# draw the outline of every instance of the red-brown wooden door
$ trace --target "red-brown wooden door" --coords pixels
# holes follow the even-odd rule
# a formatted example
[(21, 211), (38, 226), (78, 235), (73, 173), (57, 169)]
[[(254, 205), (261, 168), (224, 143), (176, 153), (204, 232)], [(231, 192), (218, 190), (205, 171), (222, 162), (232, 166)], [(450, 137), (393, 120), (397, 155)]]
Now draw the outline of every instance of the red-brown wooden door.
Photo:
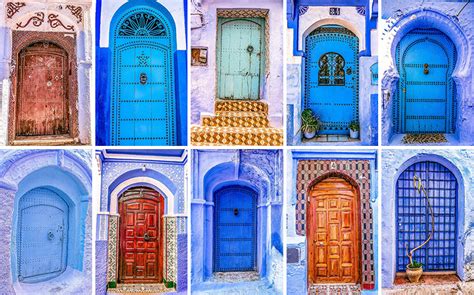
[(19, 57), (18, 82), (16, 120), (16, 136), (24, 136), (59, 135), (69, 133), (68, 94), (69, 63), (67, 54), (65, 50), (51, 43), (41, 42), (30, 45), (21, 51)]
[(163, 199), (159, 193), (151, 189), (139, 187), (130, 189), (123, 193), (119, 201), (120, 227), (120, 273), (119, 282), (124, 283), (159, 283), (163, 281), (162, 266), (162, 231), (163, 227), (162, 222), (164, 207)]
[(358, 283), (360, 276), (360, 219), (358, 194), (356, 189), (348, 182), (342, 178), (330, 177), (316, 184), (310, 191), (307, 211), (308, 274), (309, 283)]

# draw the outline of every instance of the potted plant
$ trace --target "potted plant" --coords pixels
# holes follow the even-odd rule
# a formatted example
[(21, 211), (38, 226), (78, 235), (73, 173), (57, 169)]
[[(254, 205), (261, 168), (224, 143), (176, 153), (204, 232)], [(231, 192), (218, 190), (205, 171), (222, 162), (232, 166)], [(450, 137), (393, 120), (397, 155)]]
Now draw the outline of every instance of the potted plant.
[(419, 193), (423, 193), (426, 199), (426, 205), (430, 213), (431, 219), (431, 229), (430, 233), (425, 241), (418, 246), (414, 248), (410, 251), (408, 245), (405, 245), (407, 250), (407, 256), (409, 259), (409, 263), (406, 268), (406, 273), (409, 280), (413, 283), (417, 283), (422, 275), (423, 273), (423, 265), (412, 258), (415, 252), (427, 244), (432, 238), (434, 234), (434, 214), (433, 209), (430, 202), (429, 197), (424, 187), (420, 178), (416, 174), (413, 179), (414, 186), (418, 191)]
[(303, 132), (303, 136), (308, 139), (312, 139), (321, 128), (321, 123), (319, 119), (314, 113), (311, 109), (305, 109), (302, 113), (301, 115), (302, 123), (300, 130)]
[(360, 128), (359, 122), (354, 120), (355, 121), (351, 121), (349, 125), (350, 133), (350, 138), (355, 139), (359, 138), (359, 134)]

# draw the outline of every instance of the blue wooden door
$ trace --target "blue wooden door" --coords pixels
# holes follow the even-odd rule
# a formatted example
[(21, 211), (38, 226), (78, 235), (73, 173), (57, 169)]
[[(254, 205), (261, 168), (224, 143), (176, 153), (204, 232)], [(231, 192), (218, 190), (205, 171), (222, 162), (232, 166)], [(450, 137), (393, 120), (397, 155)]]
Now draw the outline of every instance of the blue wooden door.
[(260, 98), (260, 91), (262, 83), (262, 71), (264, 67), (265, 53), (265, 44), (264, 40), (265, 22), (264, 18), (218, 18), (217, 60), (218, 68), (218, 98), (224, 99), (257, 100)]
[(358, 90), (359, 76), (358, 53), (358, 38), (351, 32), (345, 28), (335, 25), (328, 25), (317, 28), (305, 38), (305, 73), (304, 82), (305, 86), (303, 108), (312, 110), (319, 117), (323, 124), (320, 134), (349, 134), (349, 123), (354, 120), (358, 121)]
[(397, 264), (397, 271), (404, 271), (409, 261), (406, 255), (406, 245), (411, 250), (425, 241), (431, 231), (431, 216), (427, 205), (425, 196), (421, 194), (414, 188), (413, 179), (415, 175), (421, 178), (429, 197), (434, 213), (435, 219), (434, 236), (425, 246), (415, 252), (414, 258), (417, 262), (421, 262), (425, 271), (456, 271), (456, 253), (457, 247), (456, 242), (457, 222), (457, 182), (455, 176), (445, 167), (439, 163), (426, 161), (414, 164), (407, 168), (399, 177), (396, 187), (397, 246), (396, 252)]
[(69, 211), (68, 206), (60, 196), (51, 190), (44, 188), (36, 188), (22, 196), (19, 203), (17, 236), (18, 238), (17, 250), (18, 270), (18, 279), (20, 282), (29, 283), (47, 280), (59, 275), (66, 269), (67, 263), (68, 227), (68, 217)]
[(450, 39), (440, 31), (432, 29), (416, 29), (407, 34), (397, 45), (396, 56), (397, 67), (400, 75), (398, 91), (394, 113), (396, 129), (399, 133), (453, 133), (455, 126), (455, 85), (451, 76), (453, 71), (456, 59), (456, 53), (454, 45)]
[(256, 204), (257, 196), (255, 192), (248, 188), (237, 186), (231, 186), (219, 190), (215, 195), (215, 230), (214, 253), (214, 272), (243, 271), (252, 271), (256, 270)]
[(138, 145), (144, 146), (159, 145), (176, 145), (176, 107), (174, 83), (174, 68), (175, 36), (165, 18), (153, 11), (145, 10), (126, 15), (118, 25), (114, 34), (113, 61), (113, 72), (111, 108), (111, 139), (112, 145), (125, 145), (129, 146)]

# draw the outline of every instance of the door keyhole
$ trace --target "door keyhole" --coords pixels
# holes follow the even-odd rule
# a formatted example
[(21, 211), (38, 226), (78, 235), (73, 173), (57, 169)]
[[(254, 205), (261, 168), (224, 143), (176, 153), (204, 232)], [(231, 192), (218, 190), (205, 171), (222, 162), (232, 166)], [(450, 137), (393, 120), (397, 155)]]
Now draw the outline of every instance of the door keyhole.
[(140, 84), (145, 85), (147, 82), (147, 74), (145, 73), (141, 73), (140, 76)]
[(424, 66), (424, 70), (423, 71), (425, 75), (429, 74), (429, 65), (425, 63)]
[(151, 238), (148, 233), (145, 233), (144, 236), (144, 240), (146, 241), (150, 241), (151, 239)]
[(250, 45), (247, 47), (247, 52), (250, 54), (252, 54), (254, 50), (254, 47)]
[(237, 216), (239, 213), (239, 211), (236, 207), (233, 212), (234, 212), (234, 216)]

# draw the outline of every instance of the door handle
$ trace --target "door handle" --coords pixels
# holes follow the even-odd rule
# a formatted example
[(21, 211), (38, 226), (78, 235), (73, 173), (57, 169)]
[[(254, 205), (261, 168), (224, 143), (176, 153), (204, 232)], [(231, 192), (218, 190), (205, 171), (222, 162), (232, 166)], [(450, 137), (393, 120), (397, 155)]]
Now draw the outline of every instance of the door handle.
[(423, 68), (423, 73), (426, 75), (428, 75), (430, 71), (429, 68), (429, 66), (426, 62), (423, 66), (424, 70)]
[(47, 235), (48, 239), (49, 240), (53, 240), (54, 238), (54, 233), (51, 231), (49, 231)]
[(141, 73), (140, 76), (140, 84), (145, 85), (147, 82), (147, 74), (145, 73)]
[(144, 234), (144, 240), (148, 242), (149, 240), (150, 242), (151, 238), (148, 233), (148, 232)]

